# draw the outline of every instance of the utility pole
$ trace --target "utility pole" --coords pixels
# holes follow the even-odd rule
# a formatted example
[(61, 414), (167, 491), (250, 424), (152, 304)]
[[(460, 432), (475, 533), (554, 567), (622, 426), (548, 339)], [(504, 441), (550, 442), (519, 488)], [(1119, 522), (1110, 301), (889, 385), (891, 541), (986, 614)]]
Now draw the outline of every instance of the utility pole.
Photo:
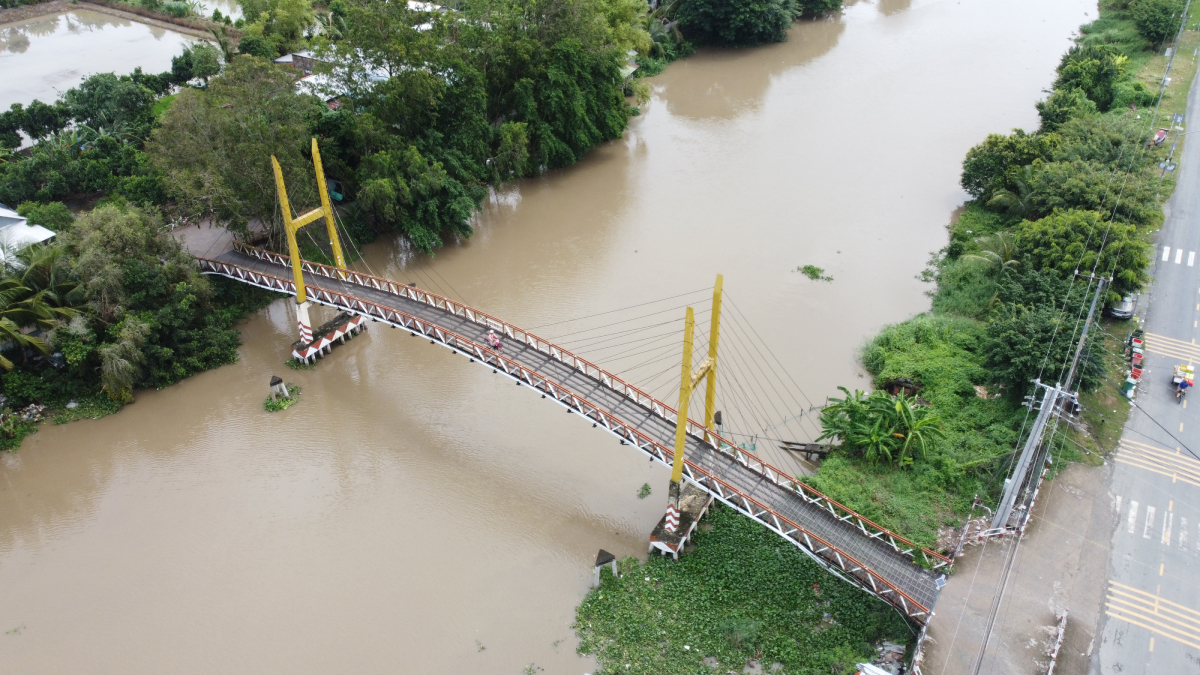
[(1101, 278), (1095, 294), (1092, 300), (1086, 321), (1084, 326), (1067, 376), (1064, 381), (1064, 386), (1067, 391), (1071, 391), (1071, 386), (1082, 354), (1097, 305), (1098, 300), (1104, 292), (1106, 284), (1109, 280)]
[(1037, 454), (1045, 428), (1057, 404), (1057, 400), (1063, 389), (1056, 383), (1052, 388), (1035, 379), (1035, 386), (1046, 388), (1037, 417), (1028, 437), (1017, 464), (1005, 485), (1003, 494), (991, 524), (991, 529), (996, 530), (1005, 528), (1018, 492), (1024, 483), (1024, 478), (1033, 457)]

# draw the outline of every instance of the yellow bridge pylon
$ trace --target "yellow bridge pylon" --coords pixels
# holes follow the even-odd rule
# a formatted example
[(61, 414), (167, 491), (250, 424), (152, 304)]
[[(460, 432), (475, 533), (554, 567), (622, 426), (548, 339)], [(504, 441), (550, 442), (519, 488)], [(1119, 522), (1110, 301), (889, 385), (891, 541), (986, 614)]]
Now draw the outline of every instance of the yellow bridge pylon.
[(674, 532), (679, 525), (681, 488), (688, 419), (688, 406), (691, 395), (702, 378), (706, 378), (706, 393), (704, 423), (706, 439), (716, 440), (706, 432), (712, 429), (715, 409), (717, 361), (723, 276), (718, 273), (714, 287), (708, 356), (693, 372), (692, 367), (694, 324), (694, 313), (692, 307), (687, 307), (686, 312), (683, 355), (681, 367), (681, 379), (671, 478), (665, 522), (666, 531)]
[(296, 292), (297, 318), (301, 342), (308, 343), (313, 340), (311, 322), (308, 316), (308, 304), (303, 277), (303, 267), (295, 233), (302, 227), (324, 216), (336, 268), (345, 270), (346, 266), (335, 223), (316, 137), (311, 139), (311, 147), (317, 184), (322, 206), (313, 209), (297, 217), (293, 217), (280, 165), (274, 155), (270, 156), (289, 249), (289, 254)]

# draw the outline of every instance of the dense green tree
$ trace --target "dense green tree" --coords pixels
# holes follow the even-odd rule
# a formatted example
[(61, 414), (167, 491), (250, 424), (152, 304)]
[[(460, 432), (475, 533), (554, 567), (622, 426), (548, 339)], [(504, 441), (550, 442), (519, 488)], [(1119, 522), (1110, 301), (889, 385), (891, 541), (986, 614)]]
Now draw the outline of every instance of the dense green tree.
[(1067, 91), (1078, 88), (1092, 101), (1101, 112), (1109, 110), (1113, 103), (1116, 95), (1115, 86), (1127, 76), (1123, 71), (1124, 64), (1128, 62), (1128, 57), (1120, 53), (1115, 47), (1108, 45), (1085, 45), (1072, 47), (1064, 56), (1058, 68), (1058, 76), (1054, 84), (1054, 89)]
[(797, 16), (819, 16), (833, 12), (841, 11), (844, 0), (796, 0), (795, 9)]
[(238, 334), (228, 329), (227, 317), (214, 308), (212, 288), (157, 215), (131, 207), (103, 206), (82, 217), (63, 239), (75, 260), (74, 264), (94, 320), (98, 341), (94, 353), (104, 390), (114, 400), (127, 401), (136, 386), (165, 386), (191, 374), (237, 359)]
[(1140, 151), (1148, 139), (1148, 129), (1136, 119), (1112, 115), (1097, 115), (1074, 118), (1062, 124), (1056, 132), (1062, 141), (1053, 154), (1052, 160), (1058, 162), (1079, 160), (1098, 163), (1123, 172), (1152, 166), (1158, 160), (1150, 153)]
[(17, 210), (20, 215), (26, 218), (29, 224), (43, 226), (55, 232), (63, 232), (69, 229), (75, 220), (74, 216), (68, 208), (61, 202), (50, 202), (45, 204), (34, 202), (26, 202), (18, 205)]
[(998, 188), (1014, 188), (1009, 179), (1036, 159), (1050, 159), (1061, 141), (1055, 134), (1028, 134), (1019, 129), (1014, 129), (1011, 135), (990, 134), (983, 143), (972, 148), (964, 158), (961, 185), (973, 197), (986, 202)]
[(1022, 256), (1023, 264), (1034, 270), (1053, 270), (1067, 280), (1077, 272), (1085, 274), (1095, 273), (1104, 276), (1113, 275), (1112, 292), (1119, 296), (1135, 292), (1149, 280), (1146, 272), (1150, 262), (1150, 246), (1134, 225), (1117, 221), (1109, 221), (1095, 211), (1063, 210), (1036, 221), (1024, 221), (1016, 229), (1014, 234), (1016, 245)]
[(1160, 46), (1173, 37), (1180, 29), (1183, 4), (1177, 0), (1135, 0), (1130, 7), (1130, 13), (1137, 26), (1140, 33), (1155, 47)]
[(179, 94), (146, 145), (152, 164), (164, 174), (167, 190), (176, 203), (179, 215), (189, 221), (211, 216), (232, 228), (244, 228), (253, 218), (275, 226), (278, 233), (279, 215), (270, 158), (275, 155), (283, 170), (294, 211), (315, 204), (316, 194), (311, 159), (306, 156), (310, 128), (325, 108), (317, 97), (296, 93), (291, 75), (266, 61), (243, 55), (235, 58), (223, 74), (213, 79), (206, 91), (186, 89)]
[(1056, 89), (1045, 101), (1040, 101), (1036, 105), (1041, 121), (1041, 132), (1052, 132), (1057, 130), (1064, 124), (1073, 118), (1094, 115), (1097, 111), (1096, 104), (1090, 100), (1082, 89), (1076, 88)]
[(220, 73), (221, 65), (221, 54), (217, 48), (207, 43), (201, 42), (192, 47), (192, 77), (203, 79), (206, 87), (210, 78)]
[(795, 0), (682, 0), (677, 16), (684, 34), (690, 39), (702, 42), (724, 45), (753, 45), (786, 40), (788, 30), (791, 26), (797, 10)]
[[(1072, 359), (1082, 326), (1078, 306), (1072, 306), (1068, 312), (1047, 304), (1030, 307), (1009, 304), (988, 325), (983, 347), (984, 364), (993, 380), (1005, 387), (1011, 399), (1018, 400), (1033, 388), (1033, 379), (1039, 379), (1045, 383), (1057, 381), (1064, 377)], [(1085, 390), (1094, 389), (1097, 383), (1094, 376), (1098, 369), (1093, 362), (1099, 359), (1100, 349), (1084, 349), (1084, 362), (1080, 373), (1084, 375), (1082, 385)]]
[(1057, 210), (1070, 209), (1097, 211), (1120, 220), (1151, 228), (1155, 227), (1162, 222), (1163, 215), (1156, 196), (1155, 178), (1145, 173), (1125, 173), (1123, 168), (1106, 166), (1097, 162), (1076, 160), (1072, 161), (1037, 163), (1031, 173), (1030, 191), (1031, 217), (1045, 216)]
[(195, 77), (193, 73), (192, 54), (190, 48), (185, 48), (179, 56), (172, 57), (171, 68), (170, 72), (172, 84), (183, 86)]
[(303, 34), (314, 24), (315, 18), (311, 0), (239, 0), (246, 22), (242, 30), (246, 36), (261, 38), (273, 45), (279, 54), (302, 49), (307, 45)]
[(243, 36), (238, 43), (238, 50), (240, 54), (247, 54), (269, 59), (273, 59), (279, 56), (274, 46), (268, 41), (261, 37), (253, 36)]

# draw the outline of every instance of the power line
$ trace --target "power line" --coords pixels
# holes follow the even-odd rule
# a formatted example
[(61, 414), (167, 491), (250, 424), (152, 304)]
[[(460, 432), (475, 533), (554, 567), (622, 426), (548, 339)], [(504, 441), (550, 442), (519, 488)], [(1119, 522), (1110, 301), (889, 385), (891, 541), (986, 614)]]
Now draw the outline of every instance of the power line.
[[(688, 292), (681, 294), (625, 307), (585, 316), (553, 322), (532, 327), (528, 330), (535, 330), (564, 323), (568, 323), (596, 317), (635, 308), (653, 304), (691, 295), (709, 290), (711, 289), (699, 289), (699, 290)], [(662, 311), (671, 311), (669, 309)]]

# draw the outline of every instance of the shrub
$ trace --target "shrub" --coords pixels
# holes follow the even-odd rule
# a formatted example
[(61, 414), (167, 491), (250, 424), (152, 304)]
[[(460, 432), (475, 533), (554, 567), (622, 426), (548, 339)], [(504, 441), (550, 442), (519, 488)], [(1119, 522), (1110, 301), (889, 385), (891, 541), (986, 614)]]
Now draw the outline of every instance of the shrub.
[(1101, 275), (1113, 274), (1112, 292), (1119, 296), (1135, 292), (1149, 280), (1146, 270), (1150, 263), (1149, 243), (1141, 236), (1134, 225), (1117, 221), (1108, 222), (1099, 214), (1093, 211), (1063, 210), (1034, 222), (1024, 221), (1015, 230), (1016, 244), (1023, 258), (1023, 264), (1034, 270), (1053, 270), (1066, 280), (1077, 272), (1086, 273), (1093, 271)]
[(189, 5), (185, 3), (172, 0), (167, 2), (163, 3), (162, 8), (165, 13), (176, 18), (184, 18), (191, 14), (191, 9)]
[(784, 41), (796, 12), (795, 0), (684, 0), (677, 15), (681, 28), (688, 37), (697, 41), (729, 46), (742, 46)]
[(1019, 129), (1014, 129), (1011, 135), (990, 134), (983, 143), (972, 148), (964, 158), (961, 185), (973, 197), (985, 203), (996, 189), (1009, 186), (1008, 177), (1010, 173), (1032, 163), (1035, 159), (1049, 159), (1059, 144), (1059, 138), (1052, 134), (1029, 134)]
[(32, 225), (41, 225), (57, 233), (68, 230), (74, 222), (74, 216), (66, 206), (60, 202), (52, 202), (44, 204), (33, 202), (24, 202), (17, 207), (18, 213), (27, 219), (28, 223)]
[(1047, 100), (1035, 104), (1041, 120), (1041, 132), (1053, 132), (1072, 118), (1090, 115), (1097, 113), (1096, 104), (1090, 100), (1081, 88), (1056, 89)]
[(270, 59), (275, 59), (278, 55), (273, 45), (261, 37), (248, 35), (241, 38), (238, 45), (239, 53)]
[(1180, 16), (1183, 8), (1181, 3), (1176, 0), (1135, 0), (1130, 9), (1130, 14), (1137, 26), (1140, 33), (1154, 46), (1159, 46), (1173, 37), (1180, 28)]

